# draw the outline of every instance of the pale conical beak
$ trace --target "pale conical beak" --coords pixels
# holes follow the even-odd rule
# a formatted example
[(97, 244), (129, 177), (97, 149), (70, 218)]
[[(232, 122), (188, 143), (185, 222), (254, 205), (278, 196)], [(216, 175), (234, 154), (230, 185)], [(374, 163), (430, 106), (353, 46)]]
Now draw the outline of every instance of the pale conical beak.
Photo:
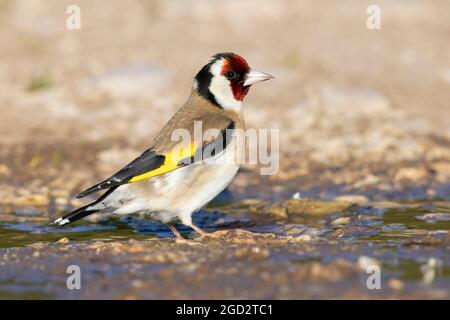
[(244, 82), (244, 86), (249, 86), (259, 82), (265, 81), (271, 79), (275, 78), (274, 77), (266, 73), (262, 72), (252, 69), (250, 69), (250, 71), (246, 74)]

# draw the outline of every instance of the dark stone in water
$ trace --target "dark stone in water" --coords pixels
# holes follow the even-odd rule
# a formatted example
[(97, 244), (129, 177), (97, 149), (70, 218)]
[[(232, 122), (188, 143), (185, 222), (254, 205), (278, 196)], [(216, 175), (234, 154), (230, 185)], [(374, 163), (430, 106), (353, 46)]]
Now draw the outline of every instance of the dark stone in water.
[(384, 214), (385, 210), (385, 209), (379, 207), (371, 206), (367, 206), (353, 205), (353, 206), (346, 210), (346, 212), (347, 212), (354, 215), (359, 215), (376, 216), (380, 216)]
[(386, 231), (402, 231), (407, 229), (407, 227), (402, 224), (389, 224), (382, 227), (381, 230)]

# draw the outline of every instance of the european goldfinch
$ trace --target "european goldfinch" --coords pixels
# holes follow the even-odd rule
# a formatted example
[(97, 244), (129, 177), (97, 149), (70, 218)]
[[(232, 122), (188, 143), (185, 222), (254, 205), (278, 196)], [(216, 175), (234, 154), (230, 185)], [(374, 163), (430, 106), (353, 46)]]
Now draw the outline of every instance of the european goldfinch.
[[(66, 225), (96, 212), (110, 212), (121, 215), (137, 213), (145, 213), (154, 219), (167, 225), (177, 238), (183, 238), (173, 224), (180, 222), (202, 234), (202, 230), (192, 222), (192, 214), (203, 207), (227, 187), (239, 169), (238, 159), (245, 143), (244, 139), (237, 139), (237, 129), (245, 129), (244, 119), (241, 111), (244, 98), (253, 84), (274, 78), (268, 74), (251, 69), (244, 58), (234, 53), (218, 53), (195, 76), (190, 96), (186, 103), (176, 112), (155, 138), (147, 150), (111, 177), (78, 194), (77, 198), (84, 197), (101, 190), (108, 190), (96, 200), (56, 220), (55, 224)], [(191, 135), (195, 135), (196, 124), (201, 123), (201, 134), (209, 130), (216, 133), (207, 142), (200, 140), (181, 141), (177, 137), (178, 130), (182, 129)], [(209, 154), (205, 156), (205, 150), (212, 147)]]

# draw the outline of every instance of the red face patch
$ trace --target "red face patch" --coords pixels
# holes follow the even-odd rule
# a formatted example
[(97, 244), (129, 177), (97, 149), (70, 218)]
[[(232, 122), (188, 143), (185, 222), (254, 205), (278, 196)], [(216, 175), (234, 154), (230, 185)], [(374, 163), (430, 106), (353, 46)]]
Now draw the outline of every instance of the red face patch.
[(235, 54), (234, 56), (226, 59), (222, 67), (221, 74), (227, 77), (230, 82), (230, 84), (235, 100), (242, 101), (247, 94), (250, 86), (243, 86), (245, 76), (250, 69), (247, 62), (244, 58), (240, 56)]

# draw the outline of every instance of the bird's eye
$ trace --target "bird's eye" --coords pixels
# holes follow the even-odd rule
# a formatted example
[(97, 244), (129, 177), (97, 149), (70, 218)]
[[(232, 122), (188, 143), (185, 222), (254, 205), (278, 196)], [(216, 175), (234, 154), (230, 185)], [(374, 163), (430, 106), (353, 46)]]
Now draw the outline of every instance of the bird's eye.
[(236, 77), (236, 73), (232, 71), (229, 71), (225, 73), (225, 75), (229, 80), (230, 78), (230, 80), (235, 78)]

